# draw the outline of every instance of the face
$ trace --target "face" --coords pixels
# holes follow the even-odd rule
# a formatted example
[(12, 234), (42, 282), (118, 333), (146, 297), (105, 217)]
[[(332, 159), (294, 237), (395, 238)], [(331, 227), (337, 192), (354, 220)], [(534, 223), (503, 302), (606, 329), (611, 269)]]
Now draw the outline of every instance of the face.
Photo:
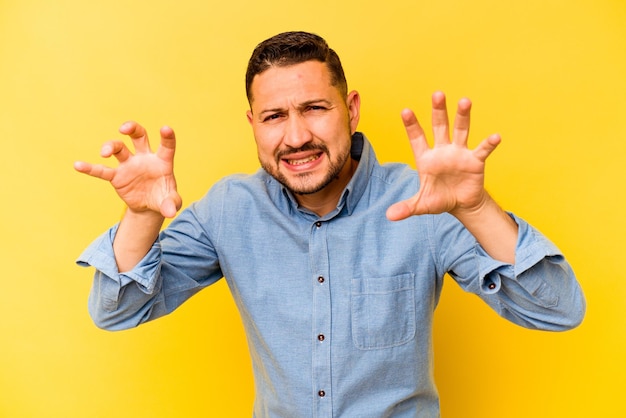
[(257, 145), (259, 161), (265, 170), (294, 193), (302, 195), (328, 192), (335, 188), (344, 188), (352, 175), (350, 154), (351, 138), (358, 124), (360, 100), (357, 91), (344, 96), (340, 93), (339, 89), (331, 84), (331, 75), (326, 65), (315, 60), (284, 67), (273, 67), (254, 77), (251, 87), (252, 98), (251, 109), (247, 114)]

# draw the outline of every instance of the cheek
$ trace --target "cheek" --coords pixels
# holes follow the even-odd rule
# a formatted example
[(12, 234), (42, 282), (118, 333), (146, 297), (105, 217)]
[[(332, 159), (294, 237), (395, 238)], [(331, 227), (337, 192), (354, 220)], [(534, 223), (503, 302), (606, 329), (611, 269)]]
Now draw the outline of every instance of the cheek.
[(268, 136), (258, 132), (255, 132), (255, 140), (257, 148), (257, 153), (259, 157), (264, 160), (272, 159), (273, 161), (273, 156), (276, 152), (278, 145), (280, 142), (268, 137)]
[(265, 157), (266, 159), (268, 155), (271, 155), (271, 149), (265, 142), (258, 140), (256, 140), (257, 152), (260, 157)]
[(350, 135), (351, 131), (350, 121), (347, 114), (342, 113), (332, 115), (332, 118), (316, 120), (311, 126), (311, 130), (319, 136), (326, 138), (336, 138), (347, 134)]

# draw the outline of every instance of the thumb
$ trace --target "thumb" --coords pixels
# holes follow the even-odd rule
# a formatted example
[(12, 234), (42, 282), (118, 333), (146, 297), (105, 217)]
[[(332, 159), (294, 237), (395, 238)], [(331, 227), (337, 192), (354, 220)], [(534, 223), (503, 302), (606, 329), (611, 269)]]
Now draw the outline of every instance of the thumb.
[(175, 217), (177, 212), (182, 206), (182, 200), (179, 194), (175, 192), (171, 192), (162, 202), (160, 208), (161, 215), (167, 218), (171, 218)]
[(394, 221), (399, 221), (407, 218), (411, 216), (412, 212), (408, 200), (398, 202), (392, 205), (387, 209), (386, 214), (387, 219)]

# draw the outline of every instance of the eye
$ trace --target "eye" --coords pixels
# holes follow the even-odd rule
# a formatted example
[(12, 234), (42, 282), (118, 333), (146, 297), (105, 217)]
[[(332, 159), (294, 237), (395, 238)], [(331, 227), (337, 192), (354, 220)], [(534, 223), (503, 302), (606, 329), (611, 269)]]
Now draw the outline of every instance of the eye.
[(278, 119), (282, 116), (281, 115), (280, 113), (272, 113), (274, 114), (270, 114), (263, 118), (263, 122), (270, 122)]

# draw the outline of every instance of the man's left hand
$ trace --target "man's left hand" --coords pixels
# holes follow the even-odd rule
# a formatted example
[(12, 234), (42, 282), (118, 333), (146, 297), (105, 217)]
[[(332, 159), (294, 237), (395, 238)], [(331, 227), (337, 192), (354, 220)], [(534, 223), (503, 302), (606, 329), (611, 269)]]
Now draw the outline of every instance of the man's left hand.
[(468, 213), (479, 211), (485, 203), (491, 199), (484, 188), (485, 161), (502, 140), (496, 133), (483, 140), (474, 150), (468, 148), (471, 102), (465, 98), (459, 101), (452, 133), (449, 127), (445, 95), (441, 92), (435, 92), (432, 97), (432, 121), (434, 140), (432, 148), (428, 144), (425, 134), (414, 113), (408, 109), (403, 110), (402, 117), (413, 152), (417, 169), (420, 177), (420, 187), (418, 193), (411, 198), (394, 204), (387, 209), (387, 218), (396, 221), (415, 215), (449, 212), (458, 217)]

